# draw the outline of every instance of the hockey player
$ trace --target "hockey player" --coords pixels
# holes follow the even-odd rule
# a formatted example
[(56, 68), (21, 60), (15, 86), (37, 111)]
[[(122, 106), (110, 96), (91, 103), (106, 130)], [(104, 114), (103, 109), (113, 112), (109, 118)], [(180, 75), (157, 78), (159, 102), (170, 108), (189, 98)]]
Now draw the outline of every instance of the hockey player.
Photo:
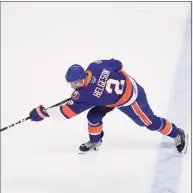
[(178, 152), (185, 153), (187, 146), (187, 136), (182, 129), (178, 128), (175, 124), (164, 118), (159, 117), (154, 114), (148, 103), (144, 89), (131, 77), (122, 70), (122, 64), (119, 60), (112, 59), (108, 60), (99, 60), (91, 63), (85, 71), (80, 65), (76, 64), (72, 65), (67, 71), (65, 77), (67, 82), (70, 83), (72, 88), (76, 90), (72, 93), (71, 100), (67, 104), (47, 110), (41, 105), (31, 111), (30, 116), (32, 121), (41, 121), (47, 117), (69, 119), (88, 109), (90, 109), (87, 115), (89, 136), (90, 140), (79, 147), (80, 151), (86, 152), (92, 149), (96, 149), (101, 145), (104, 132), (103, 131), (103, 124), (102, 120), (105, 115), (116, 108), (129, 117), (139, 126), (143, 126), (152, 131), (156, 131), (168, 137), (173, 138)]

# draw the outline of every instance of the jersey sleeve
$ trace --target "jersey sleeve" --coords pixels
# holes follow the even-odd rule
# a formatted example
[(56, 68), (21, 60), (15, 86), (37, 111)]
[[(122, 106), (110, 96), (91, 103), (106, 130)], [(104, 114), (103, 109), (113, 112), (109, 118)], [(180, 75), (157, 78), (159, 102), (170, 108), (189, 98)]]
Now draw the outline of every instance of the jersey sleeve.
[(93, 106), (94, 105), (92, 105), (85, 103), (79, 103), (72, 100), (67, 103), (67, 104), (60, 106), (60, 110), (64, 117), (68, 119), (73, 117), (81, 113), (86, 110), (87, 110)]
[(59, 120), (60, 119), (64, 120), (65, 119), (69, 119), (76, 116), (77, 115), (81, 113), (86, 110), (87, 110), (93, 106), (94, 105), (92, 105), (88, 103), (84, 100), (85, 96), (83, 95), (82, 95), (83, 93), (79, 94), (81, 93), (78, 91), (74, 91), (71, 96), (71, 100), (67, 102), (67, 103), (59, 107), (52, 108), (47, 110), (47, 112), (51, 118)]
[(123, 66), (121, 61), (117, 60), (112, 58), (113, 59), (107, 60), (98, 60), (90, 64), (96, 64), (94, 65), (98, 64), (105, 67), (113, 70), (114, 71), (118, 71), (122, 70)]

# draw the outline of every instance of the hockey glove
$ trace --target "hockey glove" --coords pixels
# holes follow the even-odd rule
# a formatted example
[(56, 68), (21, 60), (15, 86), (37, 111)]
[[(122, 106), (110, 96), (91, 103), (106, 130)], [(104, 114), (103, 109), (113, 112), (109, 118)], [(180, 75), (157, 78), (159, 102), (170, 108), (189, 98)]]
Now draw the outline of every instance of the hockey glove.
[(49, 117), (49, 116), (46, 111), (45, 108), (41, 105), (39, 106), (38, 107), (33, 109), (30, 113), (29, 115), (32, 121), (42, 121), (44, 118)]

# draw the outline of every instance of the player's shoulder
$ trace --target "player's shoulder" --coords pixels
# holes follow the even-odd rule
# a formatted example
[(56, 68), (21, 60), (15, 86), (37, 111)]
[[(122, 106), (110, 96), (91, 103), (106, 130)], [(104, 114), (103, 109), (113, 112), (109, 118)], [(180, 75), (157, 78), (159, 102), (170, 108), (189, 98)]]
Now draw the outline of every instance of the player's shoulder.
[(92, 74), (97, 72), (100, 71), (101, 67), (102, 66), (98, 66), (103, 62), (100, 60), (96, 60), (98, 61), (91, 62), (88, 66), (86, 70), (87, 73), (91, 73)]
[(100, 59), (102, 60), (97, 60), (90, 63), (88, 66), (87, 70), (94, 71), (98, 69), (103, 68), (105, 64), (110, 62), (112, 59), (108, 60)]
[(81, 99), (80, 96), (81, 98), (80, 93), (78, 90), (74, 90), (76, 91), (73, 91), (72, 95), (71, 93), (71, 98), (75, 101), (77, 101)]
[(86, 103), (88, 99), (89, 93), (88, 87), (83, 87), (74, 91), (73, 92), (71, 95), (71, 99), (76, 103)]
[(92, 62), (88, 65), (88, 69), (91, 69), (96, 67), (105, 62), (102, 60), (97, 60)]
[(90, 65), (94, 65), (103, 64), (111, 61), (115, 59), (113, 58), (109, 59), (102, 59), (96, 60), (90, 63)]
[(116, 62), (120, 62), (121, 64), (121, 61), (117, 59), (112, 58), (110, 59), (103, 59), (94, 61), (89, 64), (88, 68), (90, 68), (102, 65), (111, 63)]
[(84, 96), (86, 96), (84, 91), (82, 90), (76, 89), (78, 90), (74, 90), (71, 95), (71, 101), (70, 99), (67, 103), (67, 105), (71, 106), (74, 105), (82, 104), (83, 105), (88, 103), (87, 98)]

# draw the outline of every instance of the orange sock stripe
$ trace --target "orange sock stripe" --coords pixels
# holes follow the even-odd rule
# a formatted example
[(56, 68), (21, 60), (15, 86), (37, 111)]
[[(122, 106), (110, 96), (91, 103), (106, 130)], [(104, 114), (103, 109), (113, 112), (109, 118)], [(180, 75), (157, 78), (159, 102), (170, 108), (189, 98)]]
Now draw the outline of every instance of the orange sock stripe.
[(70, 107), (67, 105), (63, 105), (61, 109), (64, 114), (68, 117), (71, 118), (77, 115), (74, 111), (72, 111)]
[(138, 102), (134, 102), (131, 106), (135, 113), (136, 113), (146, 126), (150, 126), (152, 123), (147, 116), (146, 116), (137, 103)]
[(167, 120), (166, 119), (166, 123), (165, 127), (159, 132), (162, 133), (164, 135), (168, 135), (172, 130), (172, 124)]
[(102, 125), (95, 127), (88, 125), (88, 130), (90, 134), (94, 134), (94, 135), (98, 134), (102, 132)]

